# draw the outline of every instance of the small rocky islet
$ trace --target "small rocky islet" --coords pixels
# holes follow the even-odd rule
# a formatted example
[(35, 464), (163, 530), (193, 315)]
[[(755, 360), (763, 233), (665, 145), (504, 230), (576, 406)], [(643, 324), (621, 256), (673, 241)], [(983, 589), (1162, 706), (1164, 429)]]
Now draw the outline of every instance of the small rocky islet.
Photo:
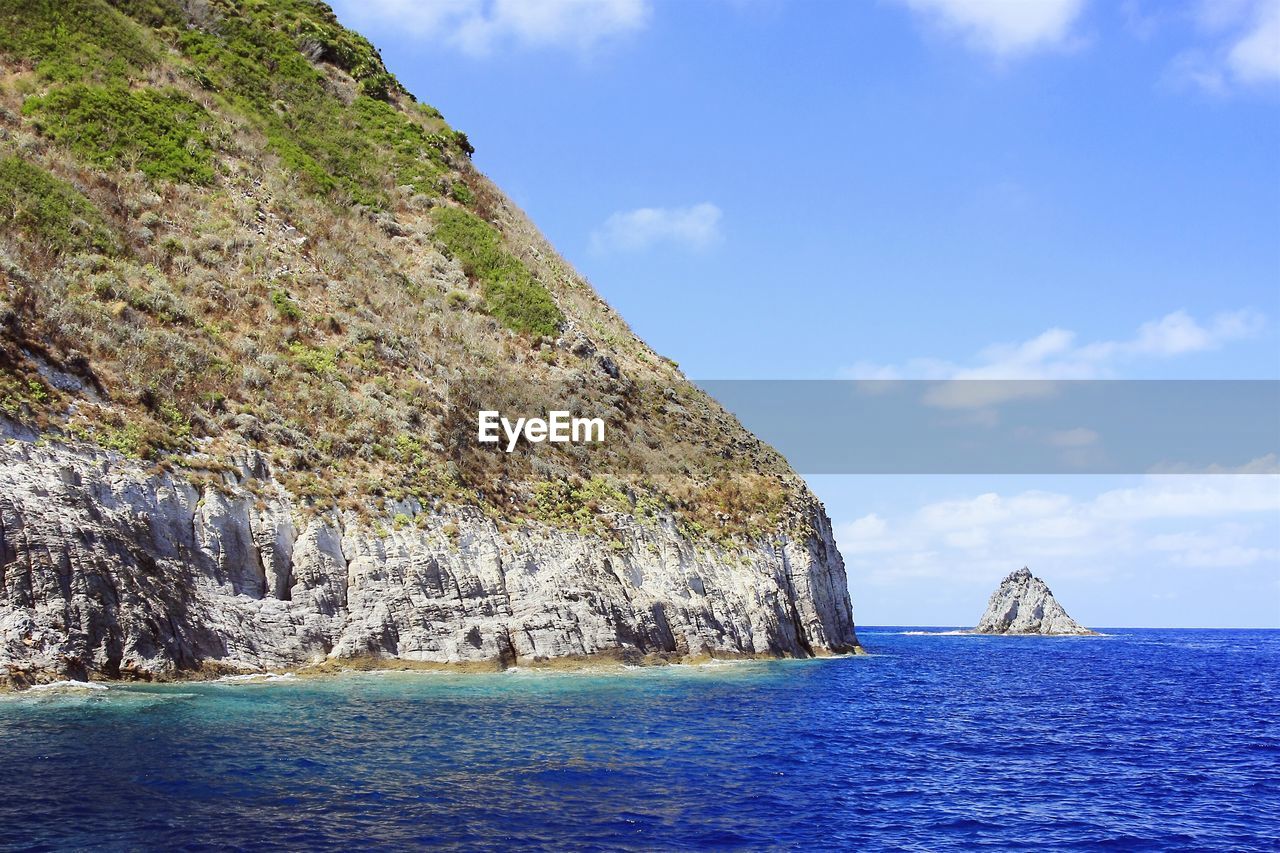
[(1097, 632), (1083, 626), (1070, 617), (1043, 580), (1033, 575), (1026, 566), (1007, 575), (990, 597), (986, 611), (974, 629), (974, 633), (1002, 635), (1096, 636)]

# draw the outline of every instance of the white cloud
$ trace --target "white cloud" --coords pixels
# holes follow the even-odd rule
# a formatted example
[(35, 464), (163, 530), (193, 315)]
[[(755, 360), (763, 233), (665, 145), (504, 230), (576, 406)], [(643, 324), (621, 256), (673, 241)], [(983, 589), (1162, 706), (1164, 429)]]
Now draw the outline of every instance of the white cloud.
[(1225, 524), (1206, 532), (1160, 534), (1147, 539), (1146, 546), (1153, 551), (1165, 553), (1170, 562), (1176, 565), (1197, 568), (1227, 568), (1254, 564), (1266, 561), (1280, 564), (1280, 549), (1265, 546), (1237, 544), (1234, 540), (1241, 533), (1247, 533), (1248, 529), (1236, 524)]
[(1127, 346), (1130, 352), (1141, 355), (1168, 356), (1215, 349), (1225, 342), (1249, 337), (1258, 332), (1262, 325), (1260, 316), (1252, 312), (1235, 312), (1219, 314), (1206, 326), (1201, 325), (1184, 311), (1177, 311), (1158, 320), (1145, 323), (1141, 326), (1135, 339)]
[(1046, 442), (1052, 446), (1068, 448), (1078, 448), (1094, 445), (1099, 441), (1100, 437), (1096, 431), (1086, 428), (1081, 427), (1072, 429), (1050, 432), (1046, 437)]
[(1215, 95), (1225, 95), (1237, 88), (1280, 83), (1280, 0), (1202, 0), (1195, 12), (1194, 21), (1198, 29), (1211, 40), (1210, 44), (1187, 50), (1174, 57), (1166, 71), (1166, 81), (1177, 87), (1193, 87)]
[(847, 531), (850, 538), (861, 541), (876, 539), (884, 536), (887, 526), (883, 518), (873, 513), (856, 520), (848, 526)]
[(872, 514), (836, 527), (836, 539), (854, 577), (878, 585), (894, 584), (905, 578), (928, 577), (986, 582), (1024, 564), (1058, 577), (1104, 575), (1120, 562), (1224, 569), (1280, 563), (1280, 477), (1263, 475), (1145, 476), (1137, 486), (1111, 489), (1086, 498), (1035, 489), (1007, 495), (994, 492), (932, 502), (898, 518)]
[(1280, 0), (1268, 0), (1259, 4), (1254, 22), (1232, 46), (1227, 55), (1227, 64), (1236, 78), (1243, 83), (1275, 82), (1280, 80)]
[[(1240, 88), (1280, 84), (1280, 0), (1193, 0), (1177, 4), (1162, 0), (1146, 3), (1128, 0), (1120, 7), (1130, 33), (1146, 41), (1159, 29), (1179, 22), (1194, 29), (1195, 45), (1174, 55), (1165, 70), (1164, 81), (1177, 88), (1194, 88), (1221, 96)], [(933, 29), (962, 39), (972, 47), (1000, 58), (1013, 58), (1044, 50), (1071, 48), (1081, 41), (1075, 29), (1089, 0), (892, 0), (912, 11)]]
[(1236, 28), (1248, 22), (1255, 7), (1259, 5), (1260, 0), (1196, 0), (1190, 10), (1192, 18), (1198, 27), (1207, 32), (1219, 32)]
[(1280, 474), (1280, 458), (1274, 453), (1269, 453), (1263, 456), (1258, 457), (1238, 466), (1226, 466), (1215, 464), (1204, 466), (1189, 466), (1185, 464), (1167, 464), (1154, 467), (1146, 473), (1155, 474)]
[(421, 38), (441, 41), (473, 56), (485, 56), (506, 45), (533, 47), (563, 47), (580, 50), (588, 50), (603, 41), (640, 30), (647, 24), (652, 11), (650, 0), (434, 0), (427, 2), (412, 0), (344, 0), (335, 4), (342, 17), (356, 25), (380, 26), (408, 31)]
[(973, 47), (1003, 57), (1022, 55), (1041, 49), (1061, 47), (1070, 43), (1073, 26), (1085, 4), (1085, 0), (897, 0), (933, 26), (963, 38)]
[(1181, 309), (1141, 325), (1130, 340), (1079, 343), (1077, 333), (1055, 327), (1023, 342), (994, 344), (983, 349), (967, 365), (934, 358), (913, 359), (900, 366), (859, 362), (840, 372), (852, 379), (1043, 380), (1013, 387), (997, 381), (985, 383), (950, 383), (938, 386), (932, 404), (948, 406), (949, 395), (965, 395), (963, 400), (949, 401), (953, 407), (983, 405), (1004, 401), (1009, 393), (1046, 395), (1053, 392), (1052, 380), (1113, 378), (1120, 367), (1145, 360), (1161, 359), (1217, 349), (1231, 342), (1246, 339), (1261, 332), (1266, 319), (1257, 311), (1247, 310), (1222, 313), (1202, 323)]
[(1266, 475), (1238, 475), (1174, 476), (1152, 476), (1140, 487), (1111, 490), (1100, 495), (1091, 503), (1090, 510), (1097, 517), (1115, 520), (1143, 520), (1201, 518), (1260, 512), (1280, 513), (1280, 478)]
[(995, 492), (964, 499), (942, 501), (923, 506), (917, 515), (918, 525), (927, 531), (935, 533), (963, 529), (970, 529), (1061, 514), (1069, 508), (1070, 501), (1066, 496), (1042, 491), (1028, 491), (1005, 499)]
[(670, 208), (646, 208), (614, 213), (592, 235), (592, 248), (599, 252), (620, 251), (639, 251), (661, 244), (666, 244), (695, 249), (704, 249), (719, 241), (722, 212), (715, 204), (705, 202), (686, 207)]
[(981, 379), (957, 374), (955, 379), (964, 381), (945, 381), (929, 387), (922, 396), (921, 401), (927, 405), (945, 409), (964, 409), (971, 410), (965, 422), (980, 426), (995, 427), (999, 422), (999, 415), (990, 407), (1013, 400), (1039, 399), (1053, 396), (1058, 391), (1054, 381), (1028, 380), (1022, 377), (1013, 377), (1021, 381), (1007, 381), (999, 379)]
[(1198, 48), (1180, 53), (1171, 60), (1164, 74), (1164, 81), (1171, 87), (1177, 89), (1195, 89), (1214, 95), (1225, 95), (1230, 89), (1228, 81), (1220, 62)]

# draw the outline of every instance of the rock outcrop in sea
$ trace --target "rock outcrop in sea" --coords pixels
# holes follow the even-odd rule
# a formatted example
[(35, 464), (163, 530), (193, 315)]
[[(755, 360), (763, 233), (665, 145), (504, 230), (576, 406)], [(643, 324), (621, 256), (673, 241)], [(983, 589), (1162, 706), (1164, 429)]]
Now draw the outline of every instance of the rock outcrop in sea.
[(1048, 635), (1091, 635), (1097, 633), (1082, 626), (1068, 615), (1043, 580), (1033, 575), (1026, 566), (1006, 576), (991, 597), (986, 611), (975, 628), (975, 633), (992, 634)]

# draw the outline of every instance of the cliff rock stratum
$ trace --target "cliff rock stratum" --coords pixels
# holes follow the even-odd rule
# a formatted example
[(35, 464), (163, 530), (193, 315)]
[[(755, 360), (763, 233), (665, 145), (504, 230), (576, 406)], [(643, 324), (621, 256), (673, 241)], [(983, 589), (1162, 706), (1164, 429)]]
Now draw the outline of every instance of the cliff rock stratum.
[[(711, 657), (820, 655), (858, 651), (843, 564), (823, 508), (785, 462), (636, 336), (471, 162), (471, 142), (402, 88), (367, 40), (341, 26), (326, 5), (308, 0), (9, 0), (0, 9), (0, 679), (18, 685), (63, 678), (165, 678), (373, 661), (496, 667), (599, 657), (641, 662)], [(474, 441), (479, 407), (542, 414), (555, 407), (605, 419), (609, 439), (596, 447), (546, 445), (505, 453)]]

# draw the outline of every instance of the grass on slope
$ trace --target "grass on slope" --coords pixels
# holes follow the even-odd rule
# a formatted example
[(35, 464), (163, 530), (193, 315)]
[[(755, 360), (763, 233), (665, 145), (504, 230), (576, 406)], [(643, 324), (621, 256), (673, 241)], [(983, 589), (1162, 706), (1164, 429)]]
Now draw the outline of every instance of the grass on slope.
[[(398, 89), (370, 44), (320, 15), (317, 4), (285, 1), (274, 3), (216, 3), (222, 15), (206, 29), (187, 29), (177, 36), (176, 44), (197, 71), (205, 87), (221, 94), (236, 110), (251, 118), (266, 136), (269, 149), (302, 178), (309, 191), (323, 195), (340, 191), (356, 203), (380, 208), (387, 205), (386, 181), (389, 176), (396, 186), (409, 185), (418, 193), (437, 195), (446, 165), (445, 149), (461, 150), (452, 132), (429, 133), (426, 128), (382, 100)], [(359, 91), (349, 106), (336, 96), (325, 76), (311, 63), (301, 49), (321, 59), (330, 58), (357, 78)], [(433, 110), (418, 108), (423, 121), (438, 123), (442, 132), (448, 129)]]
[(121, 80), (156, 62), (157, 56), (137, 26), (119, 12), (100, 0), (5, 0), (0, 10), (0, 52), (25, 59), (33, 63), (38, 74), (46, 79), (66, 82), (86, 79)]
[(436, 238), (451, 256), (458, 261), (467, 275), (481, 284), (486, 311), (515, 330), (532, 334), (554, 336), (565, 319), (546, 287), (531, 275), (525, 266), (502, 248), (499, 233), (485, 222), (467, 211), (457, 208), (442, 208), (436, 212)]
[(0, 159), (0, 224), (7, 230), (14, 229), (22, 242), (48, 254), (58, 254), (88, 251), (111, 252), (117, 250), (116, 242), (98, 210), (72, 186), (56, 178), (40, 167), (15, 156)]
[[(0, 53), (33, 64), (41, 78), (58, 84), (107, 83), (105, 87), (70, 85), (32, 100), (31, 115), (40, 115), (42, 131), (67, 144), (84, 160), (100, 167), (136, 165), (152, 177), (203, 183), (210, 179), (210, 143), (194, 104), (172, 91), (128, 90), (122, 84), (144, 78), (146, 69), (167, 64), (250, 120), (265, 135), (268, 147), (311, 193), (378, 208), (388, 206), (388, 186), (411, 186), (414, 192), (434, 196), (451, 189), (446, 177), (450, 155), (465, 158), (472, 150), (465, 136), (450, 129), (434, 109), (413, 103), (367, 40), (341, 26), (326, 5), (308, 0), (212, 0), (192, 13), (170, 0), (15, 0), (0, 11)], [(329, 64), (350, 74), (356, 87), (349, 95), (315, 63)], [(156, 46), (168, 42), (183, 58), (159, 57)], [(406, 102), (400, 109), (388, 102), (396, 98)]]
[(75, 84), (54, 89), (44, 96), (30, 98), (24, 103), (23, 114), (34, 118), (37, 131), (66, 146), (83, 162), (106, 168), (117, 167), (136, 168), (151, 178), (204, 184), (213, 180), (212, 153), (204, 131), (214, 120), (204, 109), (181, 93), (170, 89), (147, 89), (131, 90), (118, 86), (90, 86)]
[[(340, 27), (325, 4), (308, 0), (0, 0), (0, 139), (19, 155), (0, 160), (0, 286), (0, 413), (47, 432), (62, 432), (164, 466), (187, 465), (216, 485), (221, 462), (249, 445), (266, 452), (287, 488), (318, 512), (333, 507), (364, 514), (390, 500), (478, 507), (503, 523), (527, 519), (606, 534), (613, 511), (651, 518), (674, 512), (693, 532), (757, 536), (774, 530), (787, 489), (774, 458), (662, 363), (541, 243), (469, 166), (470, 142), (400, 88), (368, 41)], [(565, 383), (581, 413), (604, 416), (614, 439), (598, 452), (557, 446), (540, 455), (475, 450), (470, 409), (457, 400), (459, 377), (509, 374), (522, 390), (511, 402), (540, 402), (545, 383)], [(46, 382), (50, 366), (98, 391), (87, 396)], [(432, 243), (461, 266), (468, 284)]]

